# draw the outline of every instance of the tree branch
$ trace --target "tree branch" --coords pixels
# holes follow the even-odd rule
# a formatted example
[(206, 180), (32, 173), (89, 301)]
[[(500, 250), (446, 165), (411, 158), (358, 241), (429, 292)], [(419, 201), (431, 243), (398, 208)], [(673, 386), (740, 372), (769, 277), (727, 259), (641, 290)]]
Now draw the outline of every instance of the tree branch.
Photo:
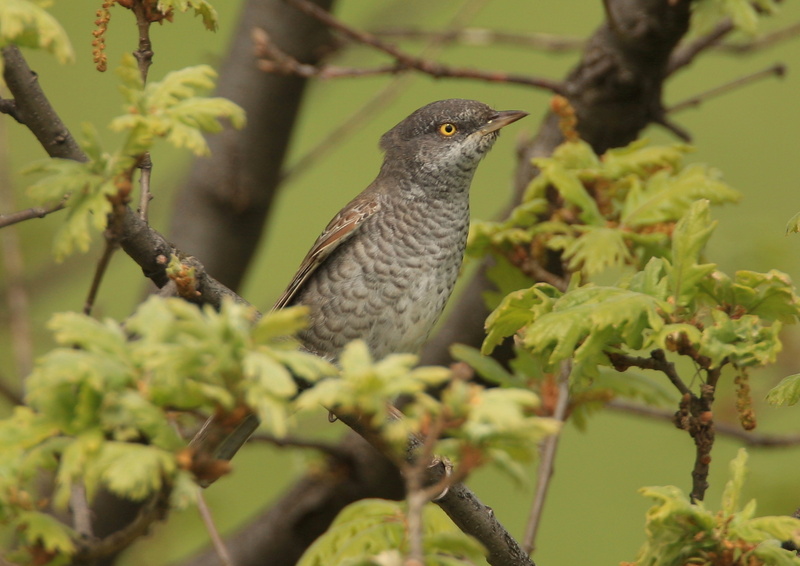
[[(369, 46), (390, 56), (395, 60), (395, 64), (367, 71), (337, 68), (326, 74), (324, 66), (316, 71), (317, 75), (327, 78), (346, 76), (360, 76), (391, 73), (414, 69), (437, 78), (463, 78), (523, 85), (546, 89), (554, 93), (564, 93), (561, 83), (544, 78), (492, 71), (488, 72), (469, 68), (451, 67), (443, 64), (413, 56), (382, 40), (373, 34), (355, 29), (338, 19), (308, 0), (285, 0), (298, 9), (323, 23), (330, 28), (340, 32), (353, 41)], [(274, 67), (275, 70), (281, 69), (285, 72), (295, 70), (310, 74), (300, 76), (313, 76), (315, 72), (308, 69), (299, 69), (284, 60), (284, 65), (279, 64)]]
[[(741, 425), (737, 424), (715, 422), (715, 430), (717, 434), (737, 440), (748, 446), (759, 448), (779, 448), (800, 445), (800, 434), (791, 434), (785, 435), (765, 433), (761, 434), (742, 429)], [(621, 412), (659, 420), (668, 421), (674, 424), (675, 411), (637, 404), (618, 399), (614, 399), (606, 405), (613, 410)]]
[(488, 45), (509, 45), (558, 53), (575, 51), (583, 47), (586, 43), (585, 39), (544, 33), (521, 33), (505, 32), (484, 28), (469, 27), (460, 29), (448, 29), (441, 31), (410, 28), (383, 28), (374, 30), (371, 34), (377, 37), (399, 40), (420, 40), (433, 41), (443, 44), (457, 44), (482, 47)]
[(785, 64), (779, 63), (766, 68), (738, 78), (693, 96), (687, 99), (677, 103), (665, 109), (665, 113), (674, 113), (689, 108), (697, 107), (702, 103), (710, 99), (727, 93), (742, 87), (772, 76), (783, 78), (787, 70)]

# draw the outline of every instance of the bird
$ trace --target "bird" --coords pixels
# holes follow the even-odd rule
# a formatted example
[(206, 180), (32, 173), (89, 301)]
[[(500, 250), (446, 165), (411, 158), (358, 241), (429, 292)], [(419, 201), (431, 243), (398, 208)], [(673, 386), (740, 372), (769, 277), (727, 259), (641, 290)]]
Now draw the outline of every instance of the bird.
[[(476, 168), (497, 140), (500, 129), (528, 115), (524, 110), (497, 111), (482, 102), (464, 99), (450, 99), (433, 102), (413, 112), (382, 136), (379, 143), (385, 157), (375, 180), (336, 214), (314, 243), (272, 310), (301, 305), (309, 309), (309, 325), (297, 335), (304, 349), (334, 362), (346, 344), (357, 339), (363, 340), (375, 360), (396, 353), (418, 353), (441, 314), (453, 290), (463, 259), (469, 227), (469, 191)], [(229, 460), (258, 426), (258, 419), (251, 412), (212, 452), (216, 460)], [(193, 441), (209, 434), (212, 416)]]
[(528, 115), (522, 111), (496, 111), (478, 100), (450, 99), (431, 103), (415, 111), (382, 136), (379, 144), (385, 155), (376, 180), (338, 212), (316, 240), (274, 308), (302, 305), (310, 310), (309, 326), (297, 335), (307, 350), (334, 361), (346, 343), (361, 338), (376, 360), (393, 353), (417, 353), (427, 339), (452, 292), (463, 260), (469, 227), (469, 189), (477, 166), (495, 143), (500, 129)]

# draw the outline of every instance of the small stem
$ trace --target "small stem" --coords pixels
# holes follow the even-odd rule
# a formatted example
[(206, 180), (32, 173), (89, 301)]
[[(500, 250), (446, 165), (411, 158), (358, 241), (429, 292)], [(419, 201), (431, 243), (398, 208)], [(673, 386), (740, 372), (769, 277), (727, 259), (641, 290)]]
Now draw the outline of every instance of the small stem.
[[(353, 41), (370, 46), (389, 55), (396, 61), (396, 65), (389, 68), (382, 68), (382, 72), (396, 72), (410, 69), (414, 69), (438, 78), (444, 77), (486, 80), (492, 82), (502, 82), (536, 87), (545, 89), (560, 94), (564, 94), (562, 82), (535, 77), (498, 72), (487, 72), (466, 68), (454, 68), (430, 60), (417, 57), (407, 53), (371, 34), (351, 27), (334, 17), (328, 12), (308, 0), (286, 0), (292, 5), (306, 14), (316, 19), (332, 29), (340, 32)], [(317, 72), (324, 74), (324, 67)]]
[(91, 538), (93, 534), (91, 519), (92, 513), (88, 503), (85, 486), (81, 483), (76, 483), (71, 486), (70, 503), (70, 507), (73, 517), (73, 524), (76, 531), (85, 538)]
[(46, 207), (34, 207), (8, 214), (0, 214), (0, 229), (21, 222), (36, 218), (43, 218), (49, 214), (61, 210), (65, 208), (67, 199), (65, 198), (57, 204)]
[(606, 353), (615, 369), (620, 372), (624, 371), (630, 367), (638, 367), (642, 369), (649, 369), (660, 371), (665, 374), (682, 395), (692, 395), (691, 391), (678, 374), (673, 363), (667, 360), (663, 350), (657, 349), (652, 351), (649, 358), (630, 356), (614, 352)]
[(91, 314), (101, 284), (110, 262), (112, 256), (119, 246), (116, 240), (107, 236), (103, 253), (96, 266), (94, 275), (83, 309), (83, 313), (87, 316)]
[[(766, 433), (760, 434), (744, 430), (737, 424), (715, 422), (714, 427), (717, 434), (736, 439), (746, 445), (761, 448), (774, 448), (800, 445), (800, 434), (779, 435)], [(672, 422), (674, 421), (675, 411), (633, 403), (618, 399), (614, 399), (605, 405), (611, 409), (634, 415)]]
[(138, 212), (140, 217), (144, 222), (148, 222), (148, 213), (149, 203), (153, 197), (150, 191), (150, 182), (153, 164), (149, 153), (147, 151), (139, 162), (140, 176), (140, 195)]
[(700, 54), (710, 48), (718, 44), (726, 35), (734, 30), (734, 26), (731, 18), (726, 18), (717, 24), (715, 28), (705, 35), (674, 51), (672, 56), (668, 64), (667, 75), (673, 74), (680, 69), (688, 65)]
[(742, 87), (769, 77), (775, 76), (781, 78), (785, 76), (786, 72), (786, 67), (783, 63), (778, 63), (762, 70), (736, 79), (695, 95), (668, 108), (664, 111), (669, 114), (698, 106), (702, 103), (710, 99), (727, 93)]
[[(535, 542), (551, 480), (554, 472), (554, 463), (560, 437), (560, 433), (546, 437), (542, 442), (540, 449), (540, 462), (538, 468), (536, 490), (522, 544), (522, 549), (530, 555), (535, 550)], [(566, 421), (569, 402), (569, 380), (572, 367), (571, 360), (565, 360), (561, 365), (561, 369), (558, 378), (558, 398), (554, 411), (553, 418), (561, 423)]]
[(148, 75), (149, 68), (152, 63), (153, 54), (149, 31), (151, 23), (147, 16), (147, 9), (145, 5), (145, 0), (136, 0), (132, 8), (136, 18), (139, 35), (137, 50), (132, 53), (137, 60), (142, 82), (146, 84)]
[(202, 490), (199, 486), (196, 490), (198, 510), (208, 533), (210, 537), (215, 550), (223, 566), (233, 566), (234, 563), (223, 539), (213, 519), (210, 508), (205, 500)]

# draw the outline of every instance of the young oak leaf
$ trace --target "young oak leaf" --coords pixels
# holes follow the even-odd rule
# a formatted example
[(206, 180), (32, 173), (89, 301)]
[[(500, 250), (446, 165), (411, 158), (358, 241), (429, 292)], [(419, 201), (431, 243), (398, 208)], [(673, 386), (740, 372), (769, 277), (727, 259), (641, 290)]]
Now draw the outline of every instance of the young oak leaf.
[(698, 293), (700, 282), (716, 269), (715, 264), (700, 264), (701, 254), (716, 225), (710, 218), (709, 206), (710, 202), (704, 198), (692, 204), (688, 211), (678, 223), (673, 233), (672, 250), (672, 267), (668, 274), (669, 287), (677, 305), (687, 305)]
[[(13, 44), (18, 46), (43, 49), (53, 54), (62, 65), (74, 61), (74, 52), (66, 32), (56, 19), (41, 6), (44, 2), (40, 2), (25, 0), (3, 0), (0, 4), (0, 48)], [(0, 57), (0, 76), (3, 69), (3, 61)]]
[(526, 347), (545, 356), (552, 365), (575, 355), (574, 363), (589, 362), (587, 369), (591, 370), (593, 365), (602, 361), (606, 349), (622, 344), (633, 350), (642, 348), (647, 342), (649, 335), (660, 330), (665, 324), (664, 317), (671, 309), (670, 304), (649, 295), (615, 287), (583, 286), (570, 292), (554, 302), (551, 311), (533, 320), (523, 332), (523, 339)]
[(164, 13), (174, 9), (183, 12), (187, 12), (190, 8), (194, 10), (195, 15), (201, 17), (204, 25), (209, 31), (216, 31), (218, 26), (218, 15), (215, 9), (210, 3), (205, 0), (159, 0), (157, 6), (158, 10)]
[(218, 97), (204, 98), (196, 96), (197, 90), (207, 90), (214, 87), (216, 72), (209, 65), (197, 65), (168, 73), (161, 81), (151, 82), (143, 87), (141, 81), (134, 73), (138, 71), (135, 59), (130, 55), (125, 55), (118, 73), (123, 80), (123, 93), (130, 107), (127, 114), (115, 118), (110, 125), (112, 130), (130, 132), (124, 154), (138, 154), (149, 149), (155, 137), (162, 137), (177, 147), (186, 148), (198, 155), (208, 155), (209, 148), (202, 134), (218, 132), (222, 129), (221, 119), (228, 119), (235, 128), (242, 128), (245, 123), (245, 115), (241, 107), (226, 99)]

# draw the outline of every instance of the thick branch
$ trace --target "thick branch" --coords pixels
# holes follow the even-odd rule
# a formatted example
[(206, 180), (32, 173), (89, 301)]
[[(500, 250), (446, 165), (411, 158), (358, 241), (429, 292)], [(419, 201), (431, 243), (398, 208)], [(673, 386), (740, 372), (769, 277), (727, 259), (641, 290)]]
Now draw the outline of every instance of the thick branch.
[(14, 97), (15, 109), (15, 117), (31, 131), (50, 156), (81, 161), (87, 161), (86, 156), (47, 99), (39, 84), (37, 75), (30, 68), (17, 47), (10, 44), (2, 49), (2, 55), (5, 61), (3, 77)]

